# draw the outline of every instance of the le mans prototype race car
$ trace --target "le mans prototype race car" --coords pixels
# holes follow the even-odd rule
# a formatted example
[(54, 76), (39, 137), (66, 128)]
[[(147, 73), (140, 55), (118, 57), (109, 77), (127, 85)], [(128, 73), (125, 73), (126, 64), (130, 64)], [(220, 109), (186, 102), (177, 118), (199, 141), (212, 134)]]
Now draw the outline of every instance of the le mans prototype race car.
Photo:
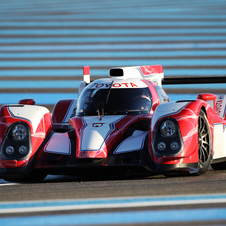
[(150, 175), (159, 174), (169, 175), (177, 173), (198, 174), (204, 174), (210, 165), (215, 169), (226, 169), (226, 131), (225, 108), (226, 96), (207, 93), (199, 94), (196, 100), (189, 100), (170, 102), (169, 98), (162, 88), (162, 81), (164, 81), (163, 68), (159, 65), (152, 66), (141, 66), (114, 68), (110, 69), (110, 77), (89, 82), (89, 67), (84, 67), (84, 81), (80, 83), (78, 101), (74, 99), (60, 100), (55, 106), (52, 115), (46, 107), (36, 106), (33, 99), (23, 99), (17, 104), (2, 106), (0, 110), (0, 177), (9, 181), (35, 181), (44, 179), (47, 174), (57, 174), (88, 175), (92, 173), (97, 174), (116, 174), (144, 172)]

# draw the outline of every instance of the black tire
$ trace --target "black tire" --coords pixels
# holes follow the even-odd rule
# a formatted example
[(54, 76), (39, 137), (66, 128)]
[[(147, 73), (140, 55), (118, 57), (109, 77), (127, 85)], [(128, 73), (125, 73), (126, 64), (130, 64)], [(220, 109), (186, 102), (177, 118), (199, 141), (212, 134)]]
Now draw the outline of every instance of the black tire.
[(12, 177), (6, 178), (8, 177), (3, 177), (4, 180), (10, 182), (19, 182), (17, 183), (26, 182), (40, 182), (44, 180), (46, 178), (47, 174), (45, 173), (32, 173), (28, 175), (23, 177), (13, 178), (14, 177), (10, 178)]
[(163, 175), (166, 177), (179, 177), (190, 176), (190, 173), (187, 171), (179, 171), (181, 172), (169, 173), (164, 173)]
[(198, 161), (199, 170), (198, 174), (202, 174), (206, 172), (210, 164), (211, 158), (211, 153), (212, 147), (211, 142), (210, 129), (208, 121), (206, 116), (203, 110), (201, 110), (199, 115), (198, 122), (198, 133), (199, 151), (199, 163)]
[(226, 168), (226, 162), (221, 162), (219, 163), (211, 164), (211, 167), (215, 170), (225, 170)]

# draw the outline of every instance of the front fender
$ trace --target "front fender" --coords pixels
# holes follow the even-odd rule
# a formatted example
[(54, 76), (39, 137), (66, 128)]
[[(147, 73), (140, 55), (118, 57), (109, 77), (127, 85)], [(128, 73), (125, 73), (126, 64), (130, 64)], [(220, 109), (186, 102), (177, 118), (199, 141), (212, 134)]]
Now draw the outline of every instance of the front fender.
[[(32, 105), (22, 105), (4, 105), (0, 110), (0, 138), (1, 142), (0, 151), (0, 168), (17, 167), (23, 167), (29, 164), (32, 157), (36, 152), (46, 137), (51, 131), (51, 117), (50, 113), (48, 109), (44, 107)], [(27, 130), (27, 136), (22, 140), (18, 141), (14, 139), (12, 135), (12, 131), (15, 125), (24, 125)], [(21, 154), (19, 150), (20, 146), (24, 146), (27, 148), (27, 152)], [(6, 153), (6, 147), (10, 145), (13, 149), (13, 153)]]
[[(163, 164), (171, 164), (194, 163), (198, 163), (198, 150), (199, 146), (198, 137), (198, 119), (201, 108), (212, 112), (212, 108), (203, 100), (195, 100), (193, 101), (185, 101), (171, 102), (164, 104), (159, 105), (156, 109), (153, 116), (151, 127), (150, 140), (152, 140), (151, 145), (148, 147), (151, 151), (152, 157), (156, 163)], [(166, 120), (170, 120), (174, 121), (177, 128), (177, 134), (173, 137), (165, 138), (160, 134), (159, 130), (160, 124)], [(166, 145), (166, 149), (163, 151), (157, 150), (157, 145), (153, 146), (156, 142), (164, 142)], [(170, 146), (172, 142), (178, 142), (178, 150), (174, 150), (174, 152)]]

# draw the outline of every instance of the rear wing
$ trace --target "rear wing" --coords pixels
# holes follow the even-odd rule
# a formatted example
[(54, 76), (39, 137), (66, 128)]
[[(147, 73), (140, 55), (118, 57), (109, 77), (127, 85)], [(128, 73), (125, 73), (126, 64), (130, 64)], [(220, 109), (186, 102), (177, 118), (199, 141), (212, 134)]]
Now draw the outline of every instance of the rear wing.
[(202, 84), (219, 83), (226, 83), (226, 77), (220, 76), (212, 77), (190, 77), (184, 78), (180, 77), (176, 78), (164, 78), (162, 82), (163, 85), (168, 85), (185, 84)]

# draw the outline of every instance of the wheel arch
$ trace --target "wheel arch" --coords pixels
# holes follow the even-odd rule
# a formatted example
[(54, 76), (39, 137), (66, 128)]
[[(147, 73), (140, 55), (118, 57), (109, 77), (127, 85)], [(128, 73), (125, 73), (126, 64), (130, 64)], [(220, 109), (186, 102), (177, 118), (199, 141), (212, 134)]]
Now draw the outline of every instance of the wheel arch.
[[(207, 117), (207, 113), (205, 108), (203, 105), (200, 109), (198, 120), (198, 136), (204, 137), (203, 138), (203, 140), (201, 142), (201, 147), (199, 142), (199, 170), (198, 174), (202, 174), (206, 172), (206, 171), (210, 165), (211, 161), (213, 158), (213, 148), (211, 128), (209, 121)], [(206, 124), (206, 125), (208, 137), (208, 142), (206, 139), (206, 135), (205, 137), (201, 135), (204, 135), (202, 131), (204, 130), (199, 130), (199, 120), (202, 120), (205, 123), (201, 123), (201, 128), (205, 128), (202, 126)], [(200, 158), (200, 150), (202, 150), (201, 152), (204, 153), (206, 149), (209, 149), (209, 153), (207, 158), (203, 161), (202, 162), (202, 157)], [(207, 141), (209, 145), (206, 148), (205, 146), (205, 142)], [(203, 153), (201, 156), (204, 156)], [(204, 132), (205, 134), (205, 129)], [(201, 119), (200, 118), (201, 116)]]
[(207, 118), (207, 119), (209, 126), (210, 137), (211, 151), (211, 158), (213, 158), (213, 123), (211, 119), (210, 121), (210, 113), (204, 105), (202, 105), (200, 109), (200, 113), (202, 109), (202, 111), (203, 111)]
[(208, 114), (205, 107), (203, 106), (201, 106), (200, 110), (201, 110), (206, 114), (204, 115), (208, 116)]

